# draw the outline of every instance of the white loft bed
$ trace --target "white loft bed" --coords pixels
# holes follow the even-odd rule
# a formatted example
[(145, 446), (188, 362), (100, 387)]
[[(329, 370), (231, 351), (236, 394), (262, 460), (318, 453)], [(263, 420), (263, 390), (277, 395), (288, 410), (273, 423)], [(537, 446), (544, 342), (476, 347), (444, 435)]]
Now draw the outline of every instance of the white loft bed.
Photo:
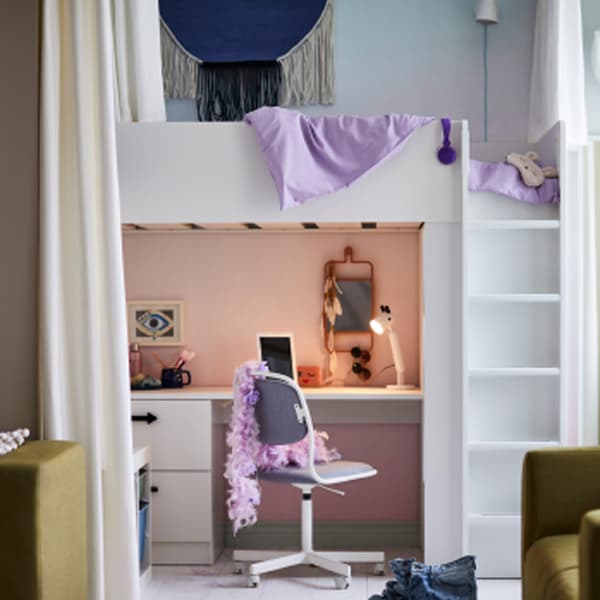
[[(240, 123), (149, 123), (120, 125), (118, 129), (119, 165), (123, 223), (233, 223), (338, 222), (458, 222), (461, 217), (462, 184), (460, 159), (450, 167), (441, 165), (435, 157), (442, 138), (440, 122), (434, 122), (418, 130), (409, 138), (403, 151), (377, 167), (350, 187), (297, 208), (281, 212), (275, 188), (262, 155), (256, 134), (248, 125)], [(459, 154), (468, 133), (462, 122), (454, 122), (452, 134), (453, 142)]]
[[(384, 163), (348, 188), (283, 213), (253, 130), (241, 123), (194, 123), (122, 124), (117, 131), (123, 224), (192, 224), (201, 225), (253, 223), (260, 224), (287, 224), (422, 223), (423, 319), (422, 355), (424, 367), (422, 386), (424, 390), (422, 422), (423, 470), (423, 542), (426, 562), (439, 563), (459, 557), (469, 546), (467, 503), (469, 496), (466, 411), (468, 358), (465, 327), (469, 318), (465, 303), (468, 293), (466, 276), (468, 260), (463, 239), (467, 237), (463, 215), (472, 209), (467, 186), (469, 151), (468, 123), (458, 121), (452, 123), (452, 142), (460, 158), (451, 166), (442, 166), (435, 157), (442, 138), (440, 123), (435, 122), (415, 132), (401, 153)], [(480, 194), (481, 219), (501, 219), (506, 200), (494, 194)], [(560, 154), (560, 135), (553, 131), (539, 144), (538, 153), (549, 163)], [(530, 207), (512, 201), (505, 219), (526, 218), (533, 210), (555, 212), (556, 207)], [(501, 160), (503, 155), (479, 158)], [(513, 147), (505, 150), (527, 150)]]
[(520, 531), (521, 467), (524, 455), (528, 450), (555, 446), (569, 442), (566, 435), (565, 316), (565, 267), (563, 206), (566, 196), (567, 170), (565, 165), (562, 124), (557, 123), (538, 144), (518, 148), (504, 144), (472, 144), (472, 154), (483, 160), (501, 160), (509, 152), (535, 150), (544, 164), (557, 166), (561, 174), (561, 204), (534, 206), (514, 201), (492, 193), (471, 193), (466, 196), (463, 212), (464, 285), (463, 382), (463, 479), (465, 494), (463, 509), (464, 537), (463, 552), (477, 555), (479, 577), (520, 577)]

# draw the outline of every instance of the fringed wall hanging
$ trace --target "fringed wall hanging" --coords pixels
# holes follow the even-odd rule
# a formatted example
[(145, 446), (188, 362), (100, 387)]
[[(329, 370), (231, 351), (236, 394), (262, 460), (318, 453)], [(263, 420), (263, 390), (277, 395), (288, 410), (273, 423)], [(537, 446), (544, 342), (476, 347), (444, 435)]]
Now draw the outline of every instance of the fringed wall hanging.
[(196, 100), (199, 121), (228, 121), (241, 120), (245, 114), (262, 106), (321, 104), (333, 104), (334, 97), (333, 30), (332, 24), (333, 0), (167, 0), (160, 0), (162, 61), (165, 96), (171, 98), (191, 98)]

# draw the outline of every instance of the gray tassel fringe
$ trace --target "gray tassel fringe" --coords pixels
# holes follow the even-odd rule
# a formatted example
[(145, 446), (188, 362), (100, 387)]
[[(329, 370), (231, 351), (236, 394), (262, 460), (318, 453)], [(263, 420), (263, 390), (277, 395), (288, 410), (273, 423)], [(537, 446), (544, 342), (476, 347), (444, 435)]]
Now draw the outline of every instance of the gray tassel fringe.
[(280, 87), (281, 73), (280, 65), (276, 62), (249, 62), (245, 63), (204, 63), (199, 66), (198, 78), (197, 108), (199, 121), (237, 121), (242, 120), (245, 114), (260, 107), (277, 105), (278, 93)]
[(198, 69), (201, 61), (185, 50), (179, 43), (165, 22), (161, 18), (161, 44), (163, 87), (165, 96), (169, 98), (189, 98), (196, 99), (198, 84)]
[(329, 0), (319, 20), (308, 34), (293, 48), (285, 55), (278, 59), (282, 69), (282, 79), (279, 94), (279, 104), (283, 106), (292, 105), (323, 104), (334, 104), (334, 50), (333, 27), (333, 2)]
[[(199, 120), (240, 120), (246, 112), (264, 105), (283, 105), (332, 104), (334, 100), (334, 50), (333, 27), (333, 0), (328, 0), (326, 7), (312, 30), (293, 48), (285, 55), (277, 59), (277, 70), (263, 62), (250, 69), (251, 63), (237, 63), (239, 74), (235, 77), (233, 69), (228, 70), (226, 65), (207, 65), (184, 49), (161, 18), (161, 46), (164, 95), (169, 98), (190, 98), (197, 99)], [(225, 75), (226, 81), (219, 83), (218, 78)], [(238, 110), (234, 109), (234, 102), (240, 102)], [(210, 98), (212, 93), (217, 93), (219, 97)], [(236, 87), (236, 77), (240, 87)], [(263, 102), (255, 106), (257, 100)]]

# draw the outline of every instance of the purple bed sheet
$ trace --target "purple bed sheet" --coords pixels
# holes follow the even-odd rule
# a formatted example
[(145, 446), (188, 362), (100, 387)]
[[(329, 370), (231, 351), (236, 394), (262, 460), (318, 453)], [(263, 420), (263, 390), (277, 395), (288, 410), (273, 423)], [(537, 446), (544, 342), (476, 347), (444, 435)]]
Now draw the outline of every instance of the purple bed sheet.
[(350, 185), (387, 158), (400, 151), (415, 130), (433, 121), (434, 117), (394, 114), (364, 117), (342, 115), (334, 116), (309, 117), (296, 111), (277, 107), (263, 107), (247, 114), (244, 119), (257, 133), (264, 156), (278, 193), (282, 210), (301, 205), (311, 199), (334, 192)]
[(501, 162), (485, 162), (472, 159), (470, 163), (469, 184), (469, 191), (484, 191), (498, 193), (529, 204), (554, 204), (560, 201), (560, 187), (558, 179), (547, 179), (538, 187), (529, 187), (524, 184), (517, 168), (512, 165)]

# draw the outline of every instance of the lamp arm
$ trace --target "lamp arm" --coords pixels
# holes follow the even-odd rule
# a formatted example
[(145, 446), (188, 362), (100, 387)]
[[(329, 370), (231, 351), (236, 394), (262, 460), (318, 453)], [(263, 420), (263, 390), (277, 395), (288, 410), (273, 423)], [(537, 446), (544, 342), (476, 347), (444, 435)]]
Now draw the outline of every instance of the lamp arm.
[(397, 332), (390, 328), (388, 332), (392, 353), (394, 363), (396, 371), (396, 384), (400, 386), (404, 384), (404, 375), (405, 367), (401, 347), (399, 341)]

